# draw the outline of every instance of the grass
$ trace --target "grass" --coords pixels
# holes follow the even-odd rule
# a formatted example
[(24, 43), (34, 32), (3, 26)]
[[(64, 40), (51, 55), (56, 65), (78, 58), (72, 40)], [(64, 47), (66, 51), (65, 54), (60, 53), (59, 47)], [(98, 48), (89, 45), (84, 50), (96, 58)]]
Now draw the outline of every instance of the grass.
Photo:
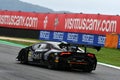
[(99, 62), (105, 63), (113, 65), (118, 66), (120, 67), (120, 50), (118, 49), (102, 48), (99, 52), (94, 51), (90, 49), (88, 50), (91, 52), (95, 53), (98, 61)]
[[(118, 66), (120, 67), (120, 50), (118, 49), (102, 48), (100, 48), (102, 49), (98, 52), (92, 49), (88, 48), (87, 50), (90, 52), (95, 53), (96, 56), (99, 63), (100, 62), (105, 63), (113, 65)], [(24, 45), (29, 46), (33, 44), (34, 44), (36, 43), (29, 42), (25, 42), (21, 41), (23, 42), (19, 41), (7, 40), (5, 40), (3, 41), (7, 41), (10, 42)], [(40, 40), (36, 40), (38, 42), (42, 42)], [(2, 40), (4, 39), (0, 39), (1, 40)], [(33, 40), (32, 38), (31, 40)], [(29, 40), (30, 40), (30, 39), (29, 38)]]
[[(30, 42), (20, 41), (10, 40), (0, 39), (1, 40), (10, 42), (18, 44), (23, 44), (21, 45), (29, 46), (33, 44), (35, 44), (35, 42)], [(40, 40), (36, 40), (35, 39), (36, 43), (41, 42)], [(35, 40), (33, 39), (27, 39), (30, 40)]]

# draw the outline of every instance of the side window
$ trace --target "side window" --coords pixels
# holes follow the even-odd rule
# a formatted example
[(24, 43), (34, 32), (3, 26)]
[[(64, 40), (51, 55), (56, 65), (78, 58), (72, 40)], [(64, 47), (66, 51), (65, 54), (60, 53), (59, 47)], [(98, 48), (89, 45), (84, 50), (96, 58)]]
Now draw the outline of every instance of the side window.
[(50, 49), (50, 45), (48, 44), (43, 43), (41, 44), (36, 44), (32, 46), (33, 51), (34, 50), (39, 49)]
[(41, 44), (40, 50), (41, 49), (50, 49), (50, 45), (48, 44)]
[(46, 49), (47, 45), (45, 44), (41, 44), (40, 49)]
[(32, 46), (32, 49), (35, 50), (41, 47), (41, 44), (36, 44)]

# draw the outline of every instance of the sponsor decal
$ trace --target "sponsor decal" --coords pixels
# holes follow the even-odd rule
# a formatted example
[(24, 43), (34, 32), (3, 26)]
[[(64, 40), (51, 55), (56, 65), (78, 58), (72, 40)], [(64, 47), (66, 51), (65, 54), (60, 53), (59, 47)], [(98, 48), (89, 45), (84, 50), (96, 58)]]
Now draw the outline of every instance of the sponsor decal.
[(50, 32), (48, 31), (40, 31), (40, 38), (44, 40), (49, 40), (50, 38)]
[(105, 42), (106, 37), (104, 36), (98, 36), (98, 44), (104, 44)]
[(90, 34), (76, 33), (63, 32), (59, 32), (55, 31), (56, 32), (52, 31), (40, 31), (40, 38), (41, 40), (56, 41), (63, 41), (71, 43), (80, 44), (89, 45), (100, 46), (104, 46), (106, 37), (102, 35), (96, 35)]
[(44, 24), (44, 29), (46, 29), (48, 21), (48, 16), (46, 16), (43, 22)]
[(107, 20), (95, 19), (87, 18), (89, 19), (83, 18), (65, 18), (65, 29), (69, 29), (72, 30), (70, 29), (79, 30), (85, 30), (94, 31), (109, 32), (116, 32), (117, 25), (117, 21), (115, 20)]
[(64, 37), (64, 32), (53, 32), (53, 40), (57, 40), (62, 41)]
[(28, 17), (30, 16), (27, 17), (23, 16), (9, 15), (0, 15), (0, 24), (8, 25), (15, 26), (25, 26), (27, 28), (37, 28), (38, 24), (38, 18), (36, 17)]
[(70, 41), (74, 42), (78, 42), (78, 34), (74, 33), (68, 33), (67, 36), (67, 40)]
[(94, 40), (94, 35), (84, 34), (82, 36), (82, 42), (93, 44)]
[(59, 20), (57, 16), (54, 21), (54, 25), (55, 29), (55, 31), (58, 24), (59, 24)]
[(58, 17), (57, 16), (54, 21), (54, 30), (56, 30), (57, 25), (58, 27), (59, 21)]

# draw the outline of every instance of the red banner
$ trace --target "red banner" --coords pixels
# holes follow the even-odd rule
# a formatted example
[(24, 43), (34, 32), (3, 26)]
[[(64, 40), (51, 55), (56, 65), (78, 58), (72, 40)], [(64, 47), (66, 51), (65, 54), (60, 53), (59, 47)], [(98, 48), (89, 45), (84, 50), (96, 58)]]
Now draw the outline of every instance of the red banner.
[(39, 29), (38, 25), (39, 21), (38, 14), (34, 13), (22, 12), (8, 11), (0, 11), (0, 26), (4, 27), (15, 28), (31, 29)]
[(44, 13), (34, 13), (30, 12), (10, 11), (0, 11), (0, 26), (4, 27), (15, 28), (27, 29), (42, 30), (60, 31), (69, 32), (83, 33), (96, 34), (100, 34), (105, 35), (107, 33), (113, 33), (120, 34), (120, 16), (107, 15), (91, 14), (66, 14)]

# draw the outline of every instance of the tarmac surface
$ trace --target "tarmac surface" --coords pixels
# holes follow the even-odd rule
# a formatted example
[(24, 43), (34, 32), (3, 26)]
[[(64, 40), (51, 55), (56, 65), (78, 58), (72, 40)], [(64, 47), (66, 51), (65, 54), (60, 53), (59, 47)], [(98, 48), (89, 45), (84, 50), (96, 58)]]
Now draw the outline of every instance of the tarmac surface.
[(69, 71), (61, 70), (63, 71), (57, 70), (50, 70), (46, 68), (40, 66), (28, 65), (19, 64), (15, 59), (18, 53), (21, 48), (20, 46), (16, 46), (3, 44), (0, 43), (0, 80), (120, 80), (119, 78), (120, 76), (120, 70), (108, 67), (101, 65), (98, 64), (97, 69), (91, 73), (86, 73), (79, 71)]

